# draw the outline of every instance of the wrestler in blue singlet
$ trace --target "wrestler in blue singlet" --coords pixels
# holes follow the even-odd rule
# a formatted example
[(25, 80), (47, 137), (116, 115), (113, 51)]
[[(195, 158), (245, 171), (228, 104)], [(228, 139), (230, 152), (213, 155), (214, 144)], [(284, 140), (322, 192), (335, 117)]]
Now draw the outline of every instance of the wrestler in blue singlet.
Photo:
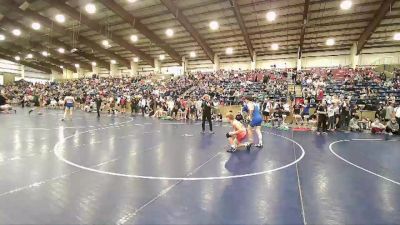
[(252, 102), (253, 106), (254, 104), (254, 109), (252, 113), (252, 121), (250, 122), (250, 126), (253, 127), (257, 126), (261, 126), (263, 119), (262, 120), (262, 115), (260, 111), (260, 109), (258, 105)]

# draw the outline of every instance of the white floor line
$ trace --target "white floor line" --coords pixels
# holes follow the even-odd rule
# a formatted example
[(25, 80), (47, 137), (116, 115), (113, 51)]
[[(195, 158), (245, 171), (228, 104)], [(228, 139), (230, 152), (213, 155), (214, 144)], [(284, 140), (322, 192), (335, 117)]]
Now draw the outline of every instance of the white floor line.
[[(303, 224), (306, 225), (307, 225), (305, 211), (304, 203), (303, 199), (303, 195), (302, 191), (300, 178), (298, 165), (296, 162), (296, 169), (297, 179), (299, 194), (300, 199), (301, 207), (302, 212), (301, 212), (303, 220)], [(296, 151), (294, 142), (293, 145), (293, 151), (295, 159), (297, 159)], [(292, 130), (292, 139), (294, 139), (293, 132)]]
[[(59, 147), (63, 144), (70, 138), (75, 137), (81, 134), (90, 132), (94, 132), (101, 129), (92, 129), (92, 130), (82, 132), (66, 137), (58, 142), (54, 147), (54, 152), (57, 157), (62, 161), (68, 164), (76, 167), (82, 169), (98, 173), (115, 176), (124, 177), (134, 178), (156, 180), (177, 180), (175, 181), (182, 180), (194, 181), (207, 180), (215, 180), (232, 179), (248, 177), (256, 176), (274, 172), (285, 169), (297, 163), (302, 160), (305, 154), (304, 148), (297, 142), (291, 139), (284, 136), (269, 132), (266, 132), (266, 134), (270, 134), (290, 141), (298, 146), (302, 152), (300, 157), (296, 160), (290, 163), (277, 168), (272, 169), (263, 171), (246, 174), (225, 176), (215, 177), (171, 177), (149, 176), (131, 174), (127, 174), (112, 172), (86, 167), (70, 161), (64, 158), (62, 154), (63, 150)], [(106, 127), (102, 129), (107, 129), (112, 127)]]
[[(329, 145), (329, 148), (332, 154), (333, 154), (338, 158), (347, 163), (351, 165), (368, 173), (373, 175), (390, 182), (397, 185), (400, 185), (400, 182), (393, 180), (382, 175), (376, 173), (351, 162), (339, 155), (333, 150), (332, 146), (335, 144), (342, 142), (348, 142), (351, 140), (341, 140), (333, 142)], [(361, 139), (364, 141), (367, 139)], [(359, 139), (358, 141), (360, 141)]]
[[(38, 187), (49, 182), (61, 179), (63, 179), (72, 175), (76, 173), (84, 171), (84, 170), (79, 169), (72, 172), (55, 177), (40, 181), (24, 186), (5, 192), (1, 193), (0, 196), (1, 197), (11, 194), (26, 190), (36, 187)], [(94, 167), (98, 167), (115, 161), (117, 160), (116, 158), (94, 165)]]
[(354, 138), (356, 139), (352, 139), (350, 140), (359, 141), (383, 141), (383, 139), (380, 139), (376, 138), (377, 139), (370, 138), (372, 139), (364, 138), (366, 139), (360, 138)]
[[(179, 184), (186, 180), (178, 180), (178, 181), (162, 190), (153, 198), (148, 201), (144, 204), (135, 210), (134, 212), (130, 213), (118, 220), (116, 224), (119, 225), (123, 225), (135, 216), (146, 207), (156, 201), (160, 198), (166, 194)], [(186, 178), (187, 177), (192, 175), (205, 165), (215, 158), (221, 154), (221, 152), (218, 152), (206, 161), (200, 165), (190, 172), (186, 174)]]
[[(86, 170), (78, 169), (80, 170), (76, 170), (70, 173), (65, 174), (55, 177), (40, 181), (36, 182), (32, 184), (17, 188), (0, 194), (0, 197), (18, 192), (32, 188), (41, 186), (43, 184), (56, 180), (63, 179), (72, 175), (79, 172), (85, 171)], [(102, 166), (108, 164), (115, 162), (121, 159), (121, 157), (119, 157), (99, 163), (91, 167), (93, 168), (97, 168)], [(150, 147), (139, 153), (143, 153), (154, 149), (159, 146), (161, 145), (159, 144), (158, 144)], [(134, 152), (130, 154), (129, 155), (129, 156), (133, 156), (140, 152)]]

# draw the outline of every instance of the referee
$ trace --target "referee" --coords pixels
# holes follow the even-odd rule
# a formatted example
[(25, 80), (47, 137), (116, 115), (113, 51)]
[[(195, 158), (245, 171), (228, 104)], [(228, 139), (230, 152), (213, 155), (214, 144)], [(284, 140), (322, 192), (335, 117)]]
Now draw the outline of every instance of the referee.
[(202, 133), (205, 133), (205, 124), (206, 120), (208, 121), (210, 129), (210, 133), (213, 134), (214, 134), (213, 130), (212, 129), (212, 119), (211, 115), (212, 103), (210, 100), (210, 96), (209, 95), (205, 95), (203, 96), (202, 109)]

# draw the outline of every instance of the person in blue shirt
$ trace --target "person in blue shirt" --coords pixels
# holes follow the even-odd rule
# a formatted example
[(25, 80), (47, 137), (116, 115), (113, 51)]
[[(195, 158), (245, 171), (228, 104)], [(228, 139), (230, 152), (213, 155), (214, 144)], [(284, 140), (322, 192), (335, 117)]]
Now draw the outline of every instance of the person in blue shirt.
[(248, 128), (248, 132), (250, 144), (254, 144), (253, 130), (254, 131), (255, 131), (258, 138), (258, 144), (254, 145), (257, 147), (260, 147), (260, 149), (263, 145), (262, 140), (261, 125), (263, 120), (262, 115), (260, 111), (260, 106), (257, 104), (253, 102), (253, 97), (249, 96), (245, 98), (245, 108), (247, 108), (248, 114), (248, 119), (250, 122)]

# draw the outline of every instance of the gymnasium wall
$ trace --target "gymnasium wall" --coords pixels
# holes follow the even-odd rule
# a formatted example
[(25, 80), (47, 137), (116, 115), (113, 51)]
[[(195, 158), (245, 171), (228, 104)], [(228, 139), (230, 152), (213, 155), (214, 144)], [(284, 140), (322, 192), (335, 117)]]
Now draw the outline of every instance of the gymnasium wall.
[[(350, 49), (348, 50), (305, 53), (302, 55), (302, 68), (321, 67), (351, 66), (351, 62)], [(358, 59), (358, 65), (363, 66), (389, 64), (400, 64), (400, 47), (391, 47), (389, 48), (372, 48), (363, 50)], [(297, 54), (280, 54), (278, 55), (269, 55), (257, 56), (256, 68), (267, 69), (274, 65), (278, 68), (297, 68)], [(220, 68), (228, 70), (232, 69), (236, 70), (240, 69), (244, 70), (251, 69), (250, 57), (225, 58), (220, 58)], [(213, 71), (213, 65), (210, 60), (189, 60), (188, 67), (188, 71)]]
[[(13, 79), (25, 77), (25, 79), (40, 80), (47, 80), (64, 78), (71, 79), (83, 76), (92, 76), (92, 71), (80, 71), (79, 74), (64, 70), (63, 74), (47, 74), (28, 67), (24, 67), (16, 63), (9, 61), (0, 59), (0, 68), (1, 82), (9, 82), (10, 76), (4, 77), (4, 74), (10, 74)], [(349, 50), (304, 53), (301, 62), (302, 68), (323, 67), (351, 66), (350, 48)], [(364, 49), (358, 60), (358, 65), (363, 66), (371, 65), (394, 64), (400, 64), (400, 47), (392, 47), (388, 48), (374, 48)], [(277, 54), (275, 55), (258, 55), (256, 58), (256, 68), (265, 69), (271, 68), (272, 65), (278, 68), (297, 68), (297, 54)], [(247, 56), (228, 58), (221, 56), (220, 63), (220, 68), (227, 70), (233, 69), (236, 70), (247, 70), (251, 69), (250, 57)], [(187, 71), (213, 71), (214, 66), (210, 60), (202, 59), (203, 60), (189, 59), (187, 66)], [(161, 70), (163, 74), (182, 75), (182, 67), (175, 63), (166, 63), (161, 65)], [(142, 75), (151, 74), (155, 70), (150, 65), (139, 65), (138, 73)], [(117, 71), (117, 76), (130, 74), (130, 69), (121, 66)], [(109, 77), (110, 71), (106, 69), (100, 68), (98, 74), (102, 77)]]
[(5, 84), (24, 78), (26, 80), (35, 82), (36, 81), (41, 81), (50, 80), (50, 74), (45, 73), (29, 67), (21, 65), (11, 61), (0, 59), (0, 74), (2, 77), (1, 81)]

